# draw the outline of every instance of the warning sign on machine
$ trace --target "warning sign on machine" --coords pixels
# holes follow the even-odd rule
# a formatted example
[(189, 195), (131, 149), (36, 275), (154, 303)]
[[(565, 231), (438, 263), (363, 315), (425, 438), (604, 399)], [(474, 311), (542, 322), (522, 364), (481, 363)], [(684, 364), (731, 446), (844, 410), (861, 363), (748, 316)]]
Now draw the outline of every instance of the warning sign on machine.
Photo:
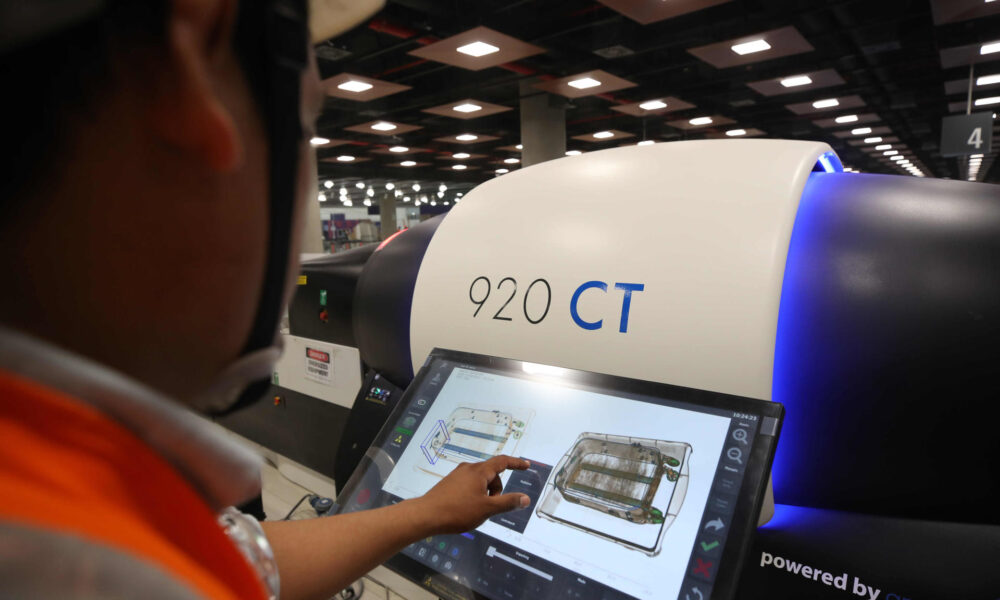
[(332, 368), (331, 355), (329, 351), (321, 350), (314, 348), (306, 347), (305, 378), (328, 385), (332, 385)]

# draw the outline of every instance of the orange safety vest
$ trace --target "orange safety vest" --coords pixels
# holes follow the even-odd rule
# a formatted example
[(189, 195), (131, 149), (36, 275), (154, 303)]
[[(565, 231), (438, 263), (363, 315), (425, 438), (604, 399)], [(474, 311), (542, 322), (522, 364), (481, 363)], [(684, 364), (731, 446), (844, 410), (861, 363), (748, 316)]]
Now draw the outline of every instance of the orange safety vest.
[(0, 370), (0, 521), (71, 534), (114, 548), (156, 565), (206, 598), (231, 600), (264, 599), (268, 597), (255, 571), (223, 531), (209, 506), (172, 466), (128, 430), (91, 407), (37, 383)]

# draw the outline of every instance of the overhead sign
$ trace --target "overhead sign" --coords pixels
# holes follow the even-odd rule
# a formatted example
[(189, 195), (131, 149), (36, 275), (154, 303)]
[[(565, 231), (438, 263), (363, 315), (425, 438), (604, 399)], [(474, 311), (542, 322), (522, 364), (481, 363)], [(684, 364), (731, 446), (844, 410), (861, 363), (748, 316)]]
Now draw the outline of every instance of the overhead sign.
[(991, 112), (977, 113), (944, 117), (942, 125), (941, 150), (941, 155), (947, 157), (989, 153), (991, 147), (992, 139), (993, 117)]

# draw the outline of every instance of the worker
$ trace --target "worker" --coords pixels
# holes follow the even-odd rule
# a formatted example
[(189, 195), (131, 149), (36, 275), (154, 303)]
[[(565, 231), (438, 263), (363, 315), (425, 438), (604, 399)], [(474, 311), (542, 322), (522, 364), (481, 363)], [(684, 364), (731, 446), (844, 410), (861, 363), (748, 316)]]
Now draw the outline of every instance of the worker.
[(432, 534), (464, 532), (494, 514), (528, 506), (527, 495), (502, 493), (499, 474), (528, 467), (526, 461), (504, 456), (457, 468), (424, 496), (375, 510), (305, 521), (258, 523), (230, 508), (259, 493), (260, 477), (251, 453), (226, 437), (198, 413), (223, 414), (260, 397), (278, 355), (276, 326), (291, 291), (303, 214), (315, 185), (315, 160), (308, 143), (324, 97), (309, 42), (343, 32), (378, 10), (376, 0), (271, 0), (0, 0), (0, 56), (5, 88), (4, 135), (9, 151), (0, 163), (0, 557), (0, 598), (327, 598), (409, 544)]

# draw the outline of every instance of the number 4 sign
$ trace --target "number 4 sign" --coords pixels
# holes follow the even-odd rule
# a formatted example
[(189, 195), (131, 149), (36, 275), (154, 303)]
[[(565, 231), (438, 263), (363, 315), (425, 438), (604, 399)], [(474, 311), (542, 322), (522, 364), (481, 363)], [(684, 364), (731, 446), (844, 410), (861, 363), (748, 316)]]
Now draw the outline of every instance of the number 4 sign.
[(993, 120), (991, 111), (966, 115), (960, 115), (945, 117), (942, 123), (941, 155), (946, 157), (988, 153), (991, 151)]

